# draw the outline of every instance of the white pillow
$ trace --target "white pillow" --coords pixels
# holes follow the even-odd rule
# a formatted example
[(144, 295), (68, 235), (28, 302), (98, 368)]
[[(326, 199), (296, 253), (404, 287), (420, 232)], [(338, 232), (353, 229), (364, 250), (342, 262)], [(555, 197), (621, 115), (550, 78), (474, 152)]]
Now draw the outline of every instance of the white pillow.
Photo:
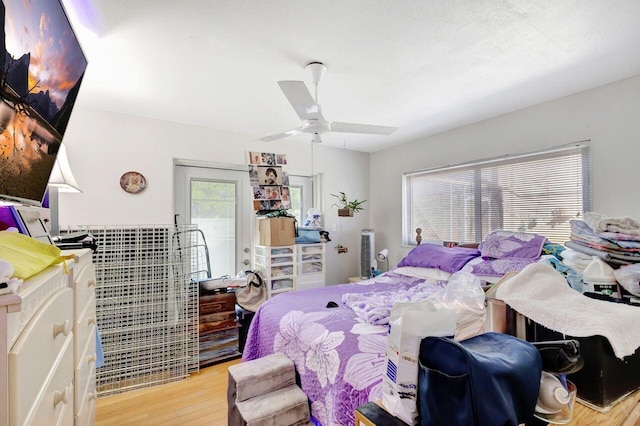
[(429, 279), (443, 281), (448, 281), (451, 275), (450, 273), (436, 268), (413, 267), (411, 266), (405, 266), (401, 267), (397, 267), (394, 271), (396, 273), (412, 277), (424, 279)]

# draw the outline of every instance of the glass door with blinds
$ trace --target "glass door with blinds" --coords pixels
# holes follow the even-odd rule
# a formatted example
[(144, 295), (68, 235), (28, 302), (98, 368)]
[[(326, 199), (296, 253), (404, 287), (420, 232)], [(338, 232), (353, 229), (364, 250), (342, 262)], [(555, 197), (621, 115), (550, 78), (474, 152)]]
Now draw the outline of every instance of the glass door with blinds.
[(217, 168), (175, 165), (175, 211), (179, 224), (193, 224), (203, 231), (208, 249), (210, 266), (212, 277), (227, 275), (234, 276), (240, 271), (250, 269), (251, 243), (251, 228), (253, 212), (251, 198), (248, 172), (244, 170), (233, 170)]

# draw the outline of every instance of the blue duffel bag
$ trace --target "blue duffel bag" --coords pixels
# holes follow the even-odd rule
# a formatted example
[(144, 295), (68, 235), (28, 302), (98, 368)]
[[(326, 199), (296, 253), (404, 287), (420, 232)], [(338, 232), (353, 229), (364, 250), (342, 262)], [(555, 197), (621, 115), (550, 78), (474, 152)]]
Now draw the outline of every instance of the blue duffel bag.
[(541, 369), (541, 358), (537, 349), (530, 343), (515, 337), (499, 333), (489, 332), (458, 342), (446, 337), (425, 337), (421, 343), (419, 357), (419, 395), (418, 406), (422, 426), (443, 425), (506, 426), (530, 422), (533, 418), (540, 385)]

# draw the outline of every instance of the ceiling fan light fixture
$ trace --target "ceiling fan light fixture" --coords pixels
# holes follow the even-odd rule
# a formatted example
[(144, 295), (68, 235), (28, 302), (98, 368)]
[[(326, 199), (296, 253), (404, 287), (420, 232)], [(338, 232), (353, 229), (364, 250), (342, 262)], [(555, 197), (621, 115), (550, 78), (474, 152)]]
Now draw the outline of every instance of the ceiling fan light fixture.
[(312, 79), (312, 83), (317, 85), (319, 83), (327, 68), (322, 62), (311, 62), (304, 68), (311, 73)]
[(331, 131), (331, 126), (329, 122), (324, 119), (321, 117), (317, 119), (310, 119), (304, 120), (301, 126), (301, 130), (306, 133), (319, 134), (326, 133)]

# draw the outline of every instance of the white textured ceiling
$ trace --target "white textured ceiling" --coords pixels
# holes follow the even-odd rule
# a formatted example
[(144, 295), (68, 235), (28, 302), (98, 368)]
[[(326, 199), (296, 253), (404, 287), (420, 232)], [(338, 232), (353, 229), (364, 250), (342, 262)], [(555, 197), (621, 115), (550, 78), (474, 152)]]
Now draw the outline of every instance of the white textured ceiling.
[[(303, 67), (311, 61), (323, 61), (328, 67), (317, 92), (327, 120), (400, 127), (391, 137), (336, 133), (323, 135), (323, 144), (370, 152), (640, 74), (640, 0), (395, 0), (63, 0), (89, 62), (81, 92), (83, 102), (90, 107), (245, 133), (256, 139), (297, 127), (300, 120), (277, 85), (278, 80), (304, 80), (310, 87), (310, 76)], [(293, 141), (310, 141), (310, 134), (288, 138)]]

